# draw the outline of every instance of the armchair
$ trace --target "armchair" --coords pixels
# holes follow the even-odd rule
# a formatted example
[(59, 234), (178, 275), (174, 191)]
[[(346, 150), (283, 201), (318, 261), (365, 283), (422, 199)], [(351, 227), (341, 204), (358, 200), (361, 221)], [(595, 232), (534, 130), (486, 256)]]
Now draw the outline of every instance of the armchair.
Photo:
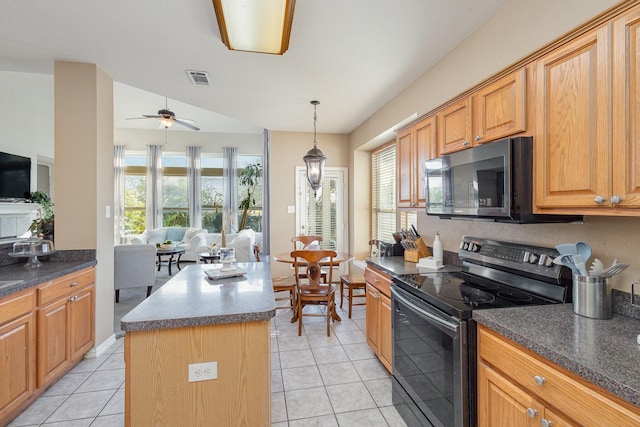
[(178, 247), (186, 251), (181, 257), (181, 261), (198, 261), (197, 250), (199, 246), (206, 246), (206, 230), (202, 229), (197, 229), (189, 227), (163, 227), (151, 230), (146, 230), (141, 234), (136, 236), (131, 239), (131, 244), (153, 244), (162, 243), (168, 240), (175, 242)]
[(114, 278), (115, 300), (117, 304), (119, 301), (119, 293), (120, 289), (147, 286), (147, 296), (150, 295), (152, 288), (155, 283), (156, 273), (156, 248), (154, 244), (145, 244), (133, 245), (123, 244), (114, 247)]

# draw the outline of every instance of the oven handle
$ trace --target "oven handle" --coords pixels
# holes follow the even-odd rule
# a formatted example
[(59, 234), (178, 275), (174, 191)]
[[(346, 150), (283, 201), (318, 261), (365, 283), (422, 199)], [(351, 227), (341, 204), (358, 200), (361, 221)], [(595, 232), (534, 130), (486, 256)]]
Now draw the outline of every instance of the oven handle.
[(397, 291), (393, 293), (394, 297), (404, 304), (408, 306), (413, 310), (428, 318), (428, 319), (453, 332), (457, 334), (460, 326), (458, 324), (446, 321), (445, 319), (440, 318), (426, 310), (414, 304), (405, 298), (401, 296), (399, 292)]

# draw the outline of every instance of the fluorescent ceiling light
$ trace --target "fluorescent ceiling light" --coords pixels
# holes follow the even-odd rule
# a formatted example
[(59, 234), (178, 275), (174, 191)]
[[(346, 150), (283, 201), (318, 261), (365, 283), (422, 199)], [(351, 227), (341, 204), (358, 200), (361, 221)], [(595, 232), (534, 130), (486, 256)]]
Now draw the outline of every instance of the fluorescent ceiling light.
[(282, 55), (288, 48), (295, 4), (295, 0), (212, 0), (218, 23), (222, 40), (230, 50), (237, 50)]

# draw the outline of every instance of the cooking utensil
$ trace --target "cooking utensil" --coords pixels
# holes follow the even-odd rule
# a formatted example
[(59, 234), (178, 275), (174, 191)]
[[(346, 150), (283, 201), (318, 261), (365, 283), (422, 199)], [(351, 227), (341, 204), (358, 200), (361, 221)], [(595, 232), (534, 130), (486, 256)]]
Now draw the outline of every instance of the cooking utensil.
[(601, 273), (600, 277), (605, 278), (611, 277), (617, 274), (618, 274), (630, 266), (630, 264), (621, 263), (617, 263), (606, 269)]
[(571, 257), (573, 255), (569, 254), (563, 254), (553, 259), (554, 264), (561, 265), (563, 265), (570, 268), (574, 274), (580, 274), (580, 272), (574, 263)]
[(579, 274), (583, 276), (587, 276), (588, 274), (583, 256), (580, 254), (576, 254), (572, 255), (569, 255), (574, 265), (579, 272)]
[(590, 256), (591, 258), (592, 250), (589, 244), (583, 241), (579, 241), (574, 245), (576, 245), (576, 249), (577, 253), (581, 255), (585, 264), (588, 263)]
[(569, 254), (570, 255), (579, 253), (578, 252), (577, 247), (575, 243), (568, 243), (566, 244), (560, 244), (556, 245), (556, 248), (561, 255)]
[(597, 277), (601, 276), (602, 272), (603, 272), (604, 268), (603, 262), (597, 258), (596, 257), (593, 261), (589, 270), (589, 275), (593, 277)]

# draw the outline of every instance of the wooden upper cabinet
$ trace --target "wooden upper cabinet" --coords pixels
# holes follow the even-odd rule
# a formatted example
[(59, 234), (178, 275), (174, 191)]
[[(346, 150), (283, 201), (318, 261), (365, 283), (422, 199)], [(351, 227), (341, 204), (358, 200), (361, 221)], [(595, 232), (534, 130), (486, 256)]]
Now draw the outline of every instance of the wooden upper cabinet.
[(610, 43), (608, 27), (604, 26), (590, 31), (544, 56), (536, 62), (536, 138), (534, 142), (535, 188), (536, 205), (540, 208), (567, 207), (596, 207), (596, 197), (607, 197), (610, 179), (609, 134), (609, 121)]
[(468, 97), (443, 109), (436, 114), (438, 131), (438, 151), (439, 155), (447, 154), (453, 152), (462, 150), (472, 146), (472, 98)]
[(473, 97), (473, 114), (474, 118), (473, 131), (475, 145), (505, 137), (524, 131), (526, 127), (526, 71), (524, 67), (517, 71), (508, 75), (481, 89)]
[(618, 197), (621, 201), (613, 206), (617, 208), (640, 208), (640, 5), (627, 12), (619, 18), (613, 21), (613, 71), (612, 100), (613, 104), (612, 113), (613, 132), (612, 143), (612, 172), (613, 176), (610, 203), (612, 198)]
[(403, 131), (398, 135), (396, 148), (397, 164), (397, 179), (398, 207), (425, 207), (425, 179), (423, 166), (425, 161), (437, 157), (436, 128), (435, 116), (424, 119)]

